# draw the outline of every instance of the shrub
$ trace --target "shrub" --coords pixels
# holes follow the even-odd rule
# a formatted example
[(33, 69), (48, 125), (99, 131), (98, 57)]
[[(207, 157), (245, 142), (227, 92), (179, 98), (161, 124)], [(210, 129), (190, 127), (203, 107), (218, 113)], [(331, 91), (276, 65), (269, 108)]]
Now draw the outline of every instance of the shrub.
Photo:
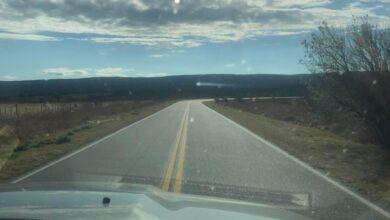
[(54, 140), (52, 139), (47, 139), (40, 142), (43, 144), (53, 144), (54, 142)]
[(77, 128), (71, 129), (73, 130), (67, 133), (71, 133), (69, 134), (72, 135), (76, 132), (85, 130), (90, 128), (90, 125), (84, 125), (82, 126)]
[(90, 125), (85, 125), (81, 127), (80, 126), (80, 131), (85, 130), (90, 128)]
[(39, 142), (35, 142), (31, 143), (30, 147), (34, 148), (38, 148), (44, 146), (45, 144), (41, 141)]
[(27, 150), (30, 146), (30, 142), (28, 141), (22, 141), (24, 142), (20, 142), (16, 148), (15, 147), (14, 152), (19, 152)]
[[(314, 74), (310, 79), (308, 85), (309, 95), (305, 98), (317, 109), (320, 105), (327, 107), (333, 102), (336, 104), (355, 113), (361, 118), (365, 120), (372, 133), (383, 146), (390, 150), (390, 46), (389, 42), (390, 36), (390, 26), (379, 27), (370, 23), (368, 17), (360, 19), (355, 19), (354, 22), (345, 29), (335, 28), (330, 26), (325, 22), (319, 27), (317, 32), (313, 32), (311, 36), (308, 40), (303, 41), (303, 45), (305, 49), (305, 56), (303, 62), (311, 72), (320, 74)], [(328, 112), (336, 111), (332, 105)]]
[(69, 136), (65, 135), (61, 135), (63, 136), (59, 136), (54, 142), (56, 144), (61, 144), (70, 142), (70, 140)]

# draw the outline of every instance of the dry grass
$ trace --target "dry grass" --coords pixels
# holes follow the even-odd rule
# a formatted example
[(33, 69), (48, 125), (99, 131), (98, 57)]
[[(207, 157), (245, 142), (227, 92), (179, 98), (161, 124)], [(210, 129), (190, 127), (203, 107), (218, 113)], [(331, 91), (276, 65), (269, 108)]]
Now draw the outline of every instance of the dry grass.
[(0, 171), (2, 167), (5, 163), (6, 163), (8, 159), (12, 154), (13, 153), (15, 148), (19, 142), (18, 141), (13, 135), (13, 131), (11, 127), (9, 126), (5, 126), (0, 129)]
[(390, 209), (390, 180), (389, 159), (383, 149), (378, 145), (366, 143), (360, 143), (325, 130), (267, 117), (261, 114), (252, 113), (226, 105), (215, 104), (214, 102), (206, 102), (205, 104), (268, 140), (317, 169), (361, 193), (369, 197), (385, 207)]
[[(155, 104), (154, 102), (150, 101), (133, 102), (127, 101), (118, 101), (116, 102), (105, 102), (95, 103), (91, 102), (79, 103), (76, 105), (69, 103), (61, 103), (49, 104), (53, 106), (63, 107), (65, 109), (56, 111), (44, 112), (36, 112), (32, 111), (21, 114), (17, 117), (0, 117), (0, 127), (6, 126), (10, 126), (13, 128), (14, 136), (22, 141), (48, 135), (54, 131), (69, 129), (80, 124), (86, 123), (91, 120), (103, 120), (107, 117), (114, 115), (129, 113), (138, 114), (140, 108), (146, 107)], [(38, 106), (42, 104), (28, 104), (18, 103), (18, 106), (25, 106), (34, 105)]]
[(310, 105), (306, 103), (305, 99), (301, 98), (294, 99), (265, 99), (236, 102), (238, 101), (219, 102), (219, 104), (230, 106), (230, 107), (244, 111), (262, 115), (271, 118), (289, 122), (308, 127), (318, 128), (322, 130), (326, 130), (354, 141), (366, 143), (373, 143), (377, 142), (372, 138), (364, 121), (356, 115), (341, 108), (340, 107), (331, 112), (319, 111), (314, 111)]
[[(79, 109), (89, 105), (93, 105), (95, 103), (91, 102), (43, 102), (39, 103), (0, 103), (0, 117), (7, 117), (11, 118), (26, 115), (47, 114), (51, 114), (59, 112), (67, 112), (76, 111)], [(109, 101), (105, 103), (110, 103)]]
[[(89, 111), (85, 111), (81, 120), (75, 116), (68, 118), (58, 118), (58, 121), (51, 123), (45, 120), (46, 126), (42, 125), (43, 128), (33, 132), (30, 128), (21, 129), (21, 131), (32, 131), (34, 135), (27, 134), (22, 137), (27, 138), (32, 143), (36, 143), (45, 142), (45, 140), (58, 140), (62, 137), (68, 137), (69, 141), (58, 142), (54, 141), (39, 145), (31, 145), (20, 151), (13, 151), (0, 171), (0, 181), (3, 182), (19, 176), (48, 162), (66, 154), (132, 123), (141, 119), (171, 104), (173, 102), (150, 102), (146, 103), (138, 103), (138, 106), (131, 106), (131, 111), (127, 108), (119, 108), (117, 104), (116, 107), (104, 109), (104, 111), (96, 110), (100, 114)], [(33, 127), (32, 121), (37, 122), (35, 118), (25, 122), (29, 127)], [(60, 125), (60, 123), (66, 120), (71, 120), (65, 125)], [(50, 132), (46, 133), (47, 129), (46, 125), (52, 129)], [(16, 149), (14, 144), (12, 149)], [(4, 147), (1, 145), (0, 149)]]

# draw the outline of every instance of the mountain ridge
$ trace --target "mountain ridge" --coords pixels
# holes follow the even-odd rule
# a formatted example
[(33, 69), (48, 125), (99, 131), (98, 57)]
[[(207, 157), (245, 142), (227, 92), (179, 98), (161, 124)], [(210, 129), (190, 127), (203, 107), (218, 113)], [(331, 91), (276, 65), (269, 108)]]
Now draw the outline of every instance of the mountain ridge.
[(282, 95), (302, 95), (304, 91), (304, 84), (309, 74), (282, 75), (278, 74), (200, 74), (198, 75), (183, 75), (152, 77), (98, 77), (74, 79), (59, 79), (37, 80), (13, 81), (0, 81), (0, 101), (41, 101), (45, 100), (58, 101), (85, 100), (140, 99), (194, 98), (207, 98), (229, 96)]

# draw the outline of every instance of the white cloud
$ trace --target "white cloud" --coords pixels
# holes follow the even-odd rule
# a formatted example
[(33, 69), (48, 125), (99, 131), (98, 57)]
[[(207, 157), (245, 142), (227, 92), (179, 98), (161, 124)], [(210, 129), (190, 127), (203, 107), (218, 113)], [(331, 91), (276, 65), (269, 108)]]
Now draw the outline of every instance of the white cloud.
[(132, 0), (128, 2), (133, 5), (134, 5), (136, 9), (140, 11), (144, 11), (150, 8), (144, 3), (140, 0)]
[(0, 31), (0, 39), (4, 39), (19, 40), (23, 40), (40, 41), (56, 41), (57, 39), (53, 37), (46, 36), (37, 34), (29, 34), (11, 33), (1, 33)]
[(129, 70), (117, 67), (110, 67), (108, 68), (96, 69), (95, 72), (96, 75), (101, 76), (113, 76), (124, 77), (128, 77), (128, 75), (126, 74)]
[(236, 67), (236, 63), (227, 63), (229, 64), (225, 64), (224, 67), (227, 68), (232, 68)]
[(58, 67), (54, 68), (50, 68), (43, 70), (43, 73), (47, 75), (61, 77), (69, 78), (70, 77), (84, 77), (88, 76), (92, 77), (94, 76), (113, 77), (125, 77), (129, 76), (126, 73), (130, 72), (128, 71), (133, 71), (133, 69), (126, 69), (118, 67), (112, 67), (93, 69), (95, 68), (73, 68)]
[(90, 75), (90, 69), (72, 69), (61, 67), (57, 67), (59, 68), (49, 68), (44, 70), (43, 73), (48, 75), (57, 76), (62, 76), (66, 77), (73, 76), (86, 76)]
[(178, 54), (184, 53), (187, 51), (180, 49), (171, 49), (168, 51), (164, 49), (163, 51), (159, 51), (163, 53), (154, 53), (149, 55), (149, 57), (154, 58), (160, 58), (172, 56)]
[(134, 76), (139, 77), (161, 77), (169, 75), (166, 73), (162, 73), (156, 72), (154, 73), (152, 72), (148, 73), (138, 73), (134, 74)]
[(273, 5), (277, 7), (292, 7), (297, 6), (307, 8), (314, 7), (323, 6), (332, 2), (333, 1), (327, 0), (277, 0), (273, 1), (269, 1), (273, 3), (270, 4)]
[[(148, 47), (174, 48), (183, 47), (191, 48), (199, 46), (206, 42), (212, 42), (216, 43), (233, 41), (264, 36), (292, 35), (301, 34), (316, 28), (321, 21), (326, 20), (331, 24), (340, 25), (350, 21), (353, 16), (369, 15), (376, 21), (388, 21), (389, 17), (376, 15), (373, 8), (362, 4), (350, 3), (347, 7), (331, 8), (327, 5), (338, 5), (334, 0), (222, 0), (218, 1), (200, 0), (187, 0), (176, 4), (172, 1), (148, 0), (87, 0), (74, 2), (70, 1), (53, 1), (45, 0), (35, 1), (13, 0), (0, 0), (0, 38), (4, 39), (29, 40), (62, 40), (59, 34), (56, 38), (43, 34), (47, 32), (57, 33), (92, 34), (92, 36), (75, 36), (74, 39), (90, 41), (101, 43), (118, 43), (142, 45)], [(375, 5), (388, 4), (388, 0), (377, 0)]]
[(245, 65), (247, 62), (247, 60), (245, 59), (241, 59), (240, 63), (243, 65)]
[(390, 0), (360, 0), (361, 2), (370, 3), (390, 3)]
[(101, 37), (87, 38), (81, 39), (87, 41), (91, 41), (99, 43), (123, 43), (134, 44), (152, 47), (152, 46), (169, 48), (186, 47), (188, 48), (200, 46), (201, 42), (198, 40), (187, 40), (183, 39), (179, 36), (175, 37), (176, 36), (168, 37), (163, 36), (169, 34), (163, 32), (159, 34), (154, 34), (157, 36), (152, 36), (144, 37), (141, 33), (140, 36), (130, 37), (123, 36), (117, 37)]
[(155, 58), (160, 58), (168, 56), (168, 54), (153, 54), (148, 57)]
[(17, 78), (17, 77), (9, 75), (4, 75), (0, 77), (2, 78), (1, 79), (6, 81), (10, 81), (18, 79)]

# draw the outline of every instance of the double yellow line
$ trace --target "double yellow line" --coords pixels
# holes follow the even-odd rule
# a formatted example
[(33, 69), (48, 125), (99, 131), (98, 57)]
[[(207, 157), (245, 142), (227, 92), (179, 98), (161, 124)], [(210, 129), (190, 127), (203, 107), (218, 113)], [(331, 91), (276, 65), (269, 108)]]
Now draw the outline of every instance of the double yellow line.
[[(189, 104), (187, 104), (176, 138), (171, 154), (166, 174), (163, 180), (162, 189), (165, 191), (169, 191), (172, 179), (175, 179), (173, 188), (173, 192), (180, 193), (182, 186), (182, 182), (184, 163), (185, 152), (187, 136), (188, 127), (189, 109)], [(174, 171), (176, 171), (175, 178), (174, 177)]]

